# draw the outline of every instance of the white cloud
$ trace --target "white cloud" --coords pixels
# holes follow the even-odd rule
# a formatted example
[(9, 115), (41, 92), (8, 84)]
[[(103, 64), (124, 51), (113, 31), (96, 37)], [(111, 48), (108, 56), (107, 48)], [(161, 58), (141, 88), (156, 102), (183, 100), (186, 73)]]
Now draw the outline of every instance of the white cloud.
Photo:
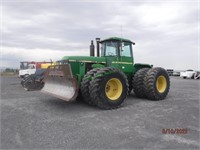
[(197, 40), (199, 31), (197, 24), (199, 20), (197, 15), (199, 10), (196, 1), (180, 1), (144, 2), (134, 1), (96, 2), (69, 2), (63, 1), (59, 3), (52, 0), (53, 1), (29, 2), (25, 3), (15, 2), (5, 2), (3, 8), (2, 39), (3, 46), (2, 51), (2, 66), (17, 66), (14, 62), (18, 62), (24, 60), (32, 60), (39, 61), (52, 59), (56, 60), (60, 59), (65, 55), (88, 55), (90, 40), (99, 37), (104, 38), (112, 36), (121, 36), (132, 39), (136, 44), (134, 51), (136, 62), (152, 63), (157, 66), (163, 66), (168, 68), (183, 69), (200, 69), (198, 65), (199, 57)]
[(146, 25), (156, 25), (165, 24), (176, 19), (179, 15), (181, 11), (181, 10), (180, 6), (175, 5), (175, 6), (166, 7), (166, 5), (161, 5), (149, 6), (143, 5), (143, 6), (136, 8), (136, 14), (137, 12), (141, 16), (141, 22)]
[(29, 49), (10, 47), (2, 47), (1, 55), (2, 57), (1, 65), (0, 67), (8, 67), (6, 66), (13, 67), (18, 67), (20, 61), (50, 61), (51, 58), (54, 61), (61, 60), (63, 56), (68, 56), (73, 55), (77, 56), (81, 54), (82, 55), (89, 55), (89, 50), (85, 50), (81, 49), (80, 50), (75, 52), (73, 51), (68, 51), (49, 49)]

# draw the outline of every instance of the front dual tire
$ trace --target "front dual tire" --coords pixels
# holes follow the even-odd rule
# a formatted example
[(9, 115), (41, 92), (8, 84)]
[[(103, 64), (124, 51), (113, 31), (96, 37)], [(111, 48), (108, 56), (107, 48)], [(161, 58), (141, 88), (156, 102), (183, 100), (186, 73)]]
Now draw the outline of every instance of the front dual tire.
[[(82, 88), (82, 93), (85, 100), (86, 101), (90, 100), (92, 103), (93, 104), (100, 108), (105, 109), (113, 109), (118, 107), (123, 103), (126, 98), (128, 94), (128, 90), (129, 86), (127, 78), (125, 74), (119, 70), (115, 68), (109, 67), (105, 67), (107, 68), (102, 68), (98, 69), (91, 79), (90, 78), (89, 87), (88, 93), (83, 91), (86, 91)], [(84, 87), (83, 85), (85, 81), (83, 79), (81, 87)], [(84, 93), (86, 94), (87, 93), (84, 97)]]

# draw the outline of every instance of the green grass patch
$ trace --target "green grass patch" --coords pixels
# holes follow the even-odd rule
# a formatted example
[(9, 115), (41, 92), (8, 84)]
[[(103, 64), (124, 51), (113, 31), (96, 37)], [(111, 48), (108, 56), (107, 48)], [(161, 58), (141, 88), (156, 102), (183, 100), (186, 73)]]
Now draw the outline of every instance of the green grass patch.
[(14, 76), (18, 74), (15, 72), (1, 72), (0, 75), (3, 76)]

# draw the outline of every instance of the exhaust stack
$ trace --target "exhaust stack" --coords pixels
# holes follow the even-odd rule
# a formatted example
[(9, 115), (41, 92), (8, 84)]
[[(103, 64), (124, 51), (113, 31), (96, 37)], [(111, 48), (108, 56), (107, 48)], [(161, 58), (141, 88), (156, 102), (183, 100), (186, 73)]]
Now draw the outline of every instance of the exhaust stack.
[(93, 43), (93, 40), (91, 40), (90, 51), (90, 56), (95, 56), (95, 47)]

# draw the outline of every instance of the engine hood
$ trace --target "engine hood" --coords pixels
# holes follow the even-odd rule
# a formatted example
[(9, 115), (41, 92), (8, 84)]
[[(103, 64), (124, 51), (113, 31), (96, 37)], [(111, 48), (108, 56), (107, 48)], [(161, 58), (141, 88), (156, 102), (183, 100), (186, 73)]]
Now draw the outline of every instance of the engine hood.
[(97, 63), (106, 63), (106, 61), (105, 57), (100, 57), (86, 56), (65, 56), (61, 59), (64, 60), (68, 60), (70, 62), (83, 62), (94, 63), (92, 62)]

